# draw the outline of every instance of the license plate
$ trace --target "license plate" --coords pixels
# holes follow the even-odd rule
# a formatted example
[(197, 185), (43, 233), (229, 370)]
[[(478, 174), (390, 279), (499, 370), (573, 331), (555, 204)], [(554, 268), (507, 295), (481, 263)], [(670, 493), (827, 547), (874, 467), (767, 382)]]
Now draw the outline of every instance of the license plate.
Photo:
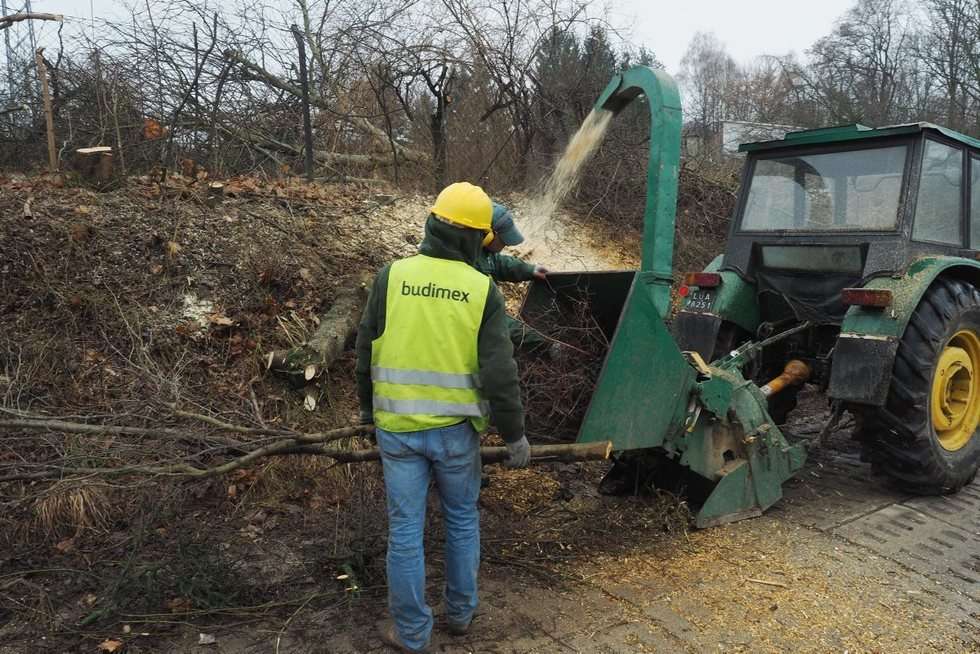
[(710, 290), (691, 290), (686, 299), (685, 308), (690, 311), (709, 311), (712, 307), (714, 299), (714, 291)]

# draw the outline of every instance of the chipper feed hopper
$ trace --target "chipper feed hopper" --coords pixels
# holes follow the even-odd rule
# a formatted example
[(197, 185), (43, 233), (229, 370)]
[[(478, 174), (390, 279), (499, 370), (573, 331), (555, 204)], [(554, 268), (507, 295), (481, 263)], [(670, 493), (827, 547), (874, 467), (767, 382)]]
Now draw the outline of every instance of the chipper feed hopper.
[[(675, 215), (680, 160), (681, 110), (677, 87), (667, 74), (639, 66), (615, 76), (598, 99), (596, 109), (617, 113), (636, 99), (644, 97), (650, 112), (650, 143), (640, 271), (549, 274), (548, 281), (532, 283), (521, 313), (526, 316), (586, 297), (596, 322), (611, 341), (592, 399), (578, 435), (578, 442), (612, 441), (617, 457), (656, 467), (666, 462), (684, 472), (686, 488), (700, 490), (703, 500), (696, 517), (697, 526), (704, 527), (758, 515), (782, 497), (781, 485), (803, 466), (806, 453), (801, 445), (790, 445), (767, 411), (767, 396), (783, 382), (761, 389), (741, 372), (768, 343), (791, 335), (798, 327), (760, 342), (747, 342), (710, 364), (695, 352), (682, 352), (666, 326), (670, 304)], [(782, 381), (798, 381), (807, 371), (789, 371)]]

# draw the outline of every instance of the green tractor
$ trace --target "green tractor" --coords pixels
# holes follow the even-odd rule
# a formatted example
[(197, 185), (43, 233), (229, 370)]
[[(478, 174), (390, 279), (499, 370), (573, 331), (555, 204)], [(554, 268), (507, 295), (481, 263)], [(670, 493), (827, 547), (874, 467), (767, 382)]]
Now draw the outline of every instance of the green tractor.
[(616, 461), (604, 484), (626, 486), (671, 479), (698, 495), (697, 525), (704, 527), (758, 515), (782, 497), (781, 485), (803, 467), (807, 444), (789, 439), (779, 428), (794, 407), (799, 388), (805, 381), (825, 392), (832, 406), (826, 434), (846, 410), (855, 416), (865, 459), (909, 490), (919, 493), (952, 493), (974, 479), (980, 457), (980, 290), (980, 141), (931, 124), (916, 124), (874, 129), (858, 125), (795, 132), (778, 141), (742, 145), (747, 159), (727, 250), (702, 271), (685, 275), (680, 312), (670, 316), (674, 233), (682, 119), (675, 82), (664, 73), (639, 66), (615, 76), (597, 101), (596, 109), (616, 113), (641, 96), (650, 110), (650, 147), (641, 267), (638, 271), (550, 274), (547, 283), (533, 282), (521, 311), (525, 318), (580, 306), (584, 298), (611, 344), (577, 439), (581, 442), (612, 441)]
[[(747, 156), (727, 250), (700, 273), (689, 275), (683, 306), (671, 326), (679, 346), (713, 360), (750, 340), (805, 323), (807, 327), (764, 350), (752, 374), (760, 383), (778, 375), (790, 360), (806, 364), (809, 381), (827, 394), (837, 413), (846, 410), (855, 415), (864, 458), (907, 490), (925, 494), (954, 492), (972, 480), (980, 463), (980, 437), (975, 437), (980, 417), (980, 217), (980, 141), (935, 125), (919, 123), (875, 129), (854, 125), (789, 133), (782, 140), (741, 145)], [(797, 386), (771, 397), (768, 410), (779, 424), (795, 406)]]

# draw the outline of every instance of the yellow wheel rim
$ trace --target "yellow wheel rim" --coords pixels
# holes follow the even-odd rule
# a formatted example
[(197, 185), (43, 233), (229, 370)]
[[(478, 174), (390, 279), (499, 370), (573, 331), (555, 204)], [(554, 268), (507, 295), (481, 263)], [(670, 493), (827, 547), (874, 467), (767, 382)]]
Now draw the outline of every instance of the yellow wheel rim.
[(931, 394), (931, 418), (940, 446), (949, 451), (955, 451), (964, 447), (972, 438), (980, 421), (980, 386), (976, 377), (980, 372), (980, 340), (973, 331), (964, 330), (956, 333), (947, 344), (940, 356), (934, 375)]

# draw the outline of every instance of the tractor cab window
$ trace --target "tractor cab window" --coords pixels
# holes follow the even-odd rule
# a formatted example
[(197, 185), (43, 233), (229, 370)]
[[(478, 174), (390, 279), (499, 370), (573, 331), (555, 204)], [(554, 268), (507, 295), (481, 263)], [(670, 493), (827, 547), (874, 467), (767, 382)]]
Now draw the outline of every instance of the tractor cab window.
[(961, 150), (927, 139), (924, 152), (912, 235), (914, 240), (934, 242), (956, 245), (962, 245), (961, 215), (963, 154)]
[(754, 231), (875, 231), (895, 229), (905, 169), (907, 146), (889, 147), (787, 157), (761, 159), (755, 162), (740, 229)]

